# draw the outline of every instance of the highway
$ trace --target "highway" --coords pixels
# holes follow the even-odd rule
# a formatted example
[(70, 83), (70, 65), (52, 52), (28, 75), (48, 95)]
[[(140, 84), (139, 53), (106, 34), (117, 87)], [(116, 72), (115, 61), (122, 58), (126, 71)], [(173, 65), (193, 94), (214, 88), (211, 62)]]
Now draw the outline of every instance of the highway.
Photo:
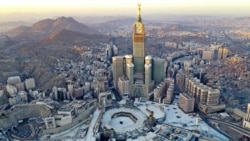
[(211, 118), (207, 118), (207, 120), (208, 120), (218, 123), (226, 125), (230, 127), (236, 131), (246, 136), (246, 137), (250, 137), (250, 131), (246, 129), (232, 123), (219, 120)]

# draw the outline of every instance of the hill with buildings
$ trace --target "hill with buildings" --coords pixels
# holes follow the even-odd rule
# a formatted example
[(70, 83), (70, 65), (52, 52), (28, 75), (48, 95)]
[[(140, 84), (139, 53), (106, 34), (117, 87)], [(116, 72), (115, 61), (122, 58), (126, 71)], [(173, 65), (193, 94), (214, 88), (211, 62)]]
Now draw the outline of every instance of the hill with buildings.
[[(102, 43), (108, 42), (109, 36), (98, 34), (92, 34), (82, 33), (65, 29), (61, 29), (63, 30), (53, 32), (49, 34), (45, 37), (39, 40), (31, 42), (24, 42), (17, 47), (13, 48), (9, 50), (11, 54), (8, 58), (14, 58), (15, 62), (0, 62), (0, 66), (4, 65), (3, 63), (13, 64), (13, 68), (8, 67), (0, 68), (0, 72), (7, 74), (0, 78), (1, 82), (5, 81), (9, 75), (8, 74), (14, 70), (17, 70), (17, 73), (24, 74), (28, 76), (35, 77), (37, 85), (40, 89), (46, 89), (51, 88), (51, 86), (64, 86), (64, 79), (58, 77), (56, 73), (54, 73), (54, 66), (56, 59), (61, 58), (66, 58), (70, 59), (75, 60), (79, 59), (80, 55), (83, 51), (87, 49), (96, 48), (100, 47)], [(5, 60), (7, 58), (2, 58)]]
[(56, 32), (60, 31), (64, 29), (72, 31), (75, 31), (83, 33), (94, 34), (98, 33), (96, 29), (91, 28), (81, 23), (80, 23), (71, 17), (60, 17), (56, 19), (46, 19), (39, 21), (35, 23), (31, 26), (20, 26), (10, 30), (4, 33), (11, 37), (17, 40), (26, 40), (24, 39), (32, 40), (41, 39), (45, 37), (54, 32)]

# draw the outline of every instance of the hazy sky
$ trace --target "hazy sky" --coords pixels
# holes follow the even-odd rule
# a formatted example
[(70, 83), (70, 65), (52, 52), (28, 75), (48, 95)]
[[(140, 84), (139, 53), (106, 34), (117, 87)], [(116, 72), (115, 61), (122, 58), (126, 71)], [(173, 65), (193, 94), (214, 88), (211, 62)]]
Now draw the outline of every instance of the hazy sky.
[[(90, 15), (128, 15), (135, 14), (137, 9), (136, 7), (138, 0), (0, 0), (0, 14), (17, 14), (24, 13), (45, 14), (53, 16), (59, 14), (68, 16), (71, 15), (84, 15), (82, 16)], [(250, 0), (140, 0), (139, 2), (142, 3), (142, 14), (191, 14), (195, 14), (200, 15), (204, 14), (209, 15), (213, 14), (220, 15), (243, 15), (245, 16), (250, 15)]]

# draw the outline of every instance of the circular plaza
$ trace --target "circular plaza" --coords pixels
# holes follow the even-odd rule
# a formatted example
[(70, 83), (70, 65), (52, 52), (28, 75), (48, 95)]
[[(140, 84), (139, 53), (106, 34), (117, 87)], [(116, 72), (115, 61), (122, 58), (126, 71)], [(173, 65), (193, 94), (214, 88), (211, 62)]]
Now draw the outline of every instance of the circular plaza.
[(144, 126), (144, 122), (147, 118), (145, 114), (139, 110), (135, 109), (122, 108), (119, 108), (115, 109), (111, 109), (105, 112), (103, 116), (102, 123), (102, 127), (106, 127), (108, 129), (114, 129), (115, 132), (119, 133), (123, 133), (133, 131)]

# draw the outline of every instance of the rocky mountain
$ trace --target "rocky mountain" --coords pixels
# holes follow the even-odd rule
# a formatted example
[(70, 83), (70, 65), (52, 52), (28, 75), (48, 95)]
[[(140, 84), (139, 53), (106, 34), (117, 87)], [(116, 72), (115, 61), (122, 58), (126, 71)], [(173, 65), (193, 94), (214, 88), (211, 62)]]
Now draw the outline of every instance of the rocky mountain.
[(79, 46), (83, 45), (92, 46), (96, 44), (97, 43), (104, 42), (108, 41), (108, 36), (103, 35), (99, 34), (91, 34), (78, 32), (65, 29), (58, 31), (50, 34), (43, 39), (39, 41), (39, 45), (41, 46), (52, 45), (54, 44), (59, 45), (81, 45)]
[(7, 47), (5, 46), (10, 46), (16, 43), (14, 42), (16, 41), (11, 40), (8, 36), (4, 35), (1, 35), (0, 33), (0, 48)]
[(42, 39), (47, 36), (54, 32), (58, 32), (64, 29), (72, 31), (75, 31), (83, 33), (94, 34), (98, 33), (96, 29), (91, 28), (83, 24), (78, 22), (74, 19), (71, 17), (60, 17), (56, 19), (47, 19), (39, 21), (35, 23), (31, 26), (20, 26), (16, 28), (10, 30), (5, 33), (6, 34), (11, 37), (18, 40), (33, 40)]

